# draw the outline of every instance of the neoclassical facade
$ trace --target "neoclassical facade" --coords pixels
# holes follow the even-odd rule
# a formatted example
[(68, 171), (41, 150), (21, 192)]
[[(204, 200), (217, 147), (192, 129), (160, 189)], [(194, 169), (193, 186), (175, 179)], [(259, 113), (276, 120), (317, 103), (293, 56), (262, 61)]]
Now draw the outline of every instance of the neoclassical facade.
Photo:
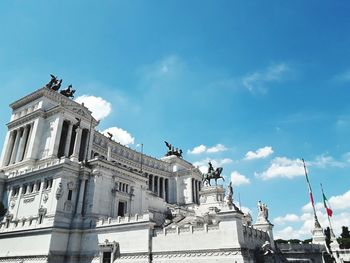
[(131, 149), (118, 143), (98, 132), (96, 128), (98, 124), (86, 107), (52, 89), (44, 87), (9, 105), (13, 110), (2, 152), (0, 180), (0, 199), (7, 210), (0, 222), (0, 262), (27, 262), (78, 263), (97, 262), (101, 263), (126, 262), (256, 262), (263, 248), (266, 254), (265, 261), (269, 261), (269, 252), (274, 250), (273, 226), (263, 213), (254, 226), (250, 216), (241, 212), (232, 202), (232, 196), (226, 194), (222, 186), (202, 186), (202, 175), (198, 168), (177, 155), (170, 155), (157, 159)]

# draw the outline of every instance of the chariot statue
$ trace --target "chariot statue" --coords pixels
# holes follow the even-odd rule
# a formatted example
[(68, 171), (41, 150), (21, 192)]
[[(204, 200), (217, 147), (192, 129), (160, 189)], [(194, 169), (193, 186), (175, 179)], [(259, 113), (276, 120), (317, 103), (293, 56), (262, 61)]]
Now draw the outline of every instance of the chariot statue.
[(224, 177), (221, 176), (223, 169), (222, 167), (217, 167), (215, 171), (213, 167), (213, 166), (209, 160), (208, 166), (209, 164), (208, 171), (206, 174), (203, 174), (203, 183), (206, 184), (206, 183), (210, 186), (211, 186), (211, 182), (210, 184), (211, 179), (214, 179), (215, 181), (215, 185), (217, 185), (217, 181), (218, 179), (222, 179), (225, 182)]

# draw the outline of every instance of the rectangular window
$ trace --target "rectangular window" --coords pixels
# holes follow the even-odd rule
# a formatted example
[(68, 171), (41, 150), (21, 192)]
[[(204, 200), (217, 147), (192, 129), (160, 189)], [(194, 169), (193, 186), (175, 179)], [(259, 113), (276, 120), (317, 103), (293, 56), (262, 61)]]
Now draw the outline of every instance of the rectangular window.
[(68, 199), (69, 201), (72, 200), (72, 190), (69, 190), (68, 193)]

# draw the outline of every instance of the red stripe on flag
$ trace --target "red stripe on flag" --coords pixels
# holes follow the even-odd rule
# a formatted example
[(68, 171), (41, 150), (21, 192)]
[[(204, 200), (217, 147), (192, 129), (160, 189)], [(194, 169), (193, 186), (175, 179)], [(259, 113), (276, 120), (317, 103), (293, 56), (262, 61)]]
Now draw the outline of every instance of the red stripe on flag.
[(326, 207), (326, 211), (328, 216), (331, 217), (332, 217), (333, 212), (332, 211), (330, 208)]
[(314, 206), (314, 201), (313, 196), (311, 190), (310, 193), (310, 199), (313, 206)]

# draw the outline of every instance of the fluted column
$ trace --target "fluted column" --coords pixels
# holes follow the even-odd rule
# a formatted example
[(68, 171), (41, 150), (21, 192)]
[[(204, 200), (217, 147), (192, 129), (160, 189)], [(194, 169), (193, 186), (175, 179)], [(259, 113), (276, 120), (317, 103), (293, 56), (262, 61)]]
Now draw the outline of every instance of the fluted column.
[(28, 132), (25, 145), (24, 149), (23, 158), (22, 158), (23, 160), (27, 159), (28, 150), (30, 141), (31, 140), (33, 125), (33, 123), (31, 123), (27, 125), (28, 129)]
[(73, 126), (72, 122), (70, 122), (69, 125), (67, 135), (67, 139), (66, 141), (64, 155), (67, 157), (69, 157), (69, 153), (71, 141)]
[(79, 153), (81, 142), (82, 129), (79, 127), (77, 127), (76, 130), (76, 135), (74, 144), (74, 148), (73, 153), (71, 157), (73, 161), (78, 161), (79, 159)]
[(17, 129), (16, 137), (11, 156), (10, 163), (11, 164), (15, 163), (18, 150), (19, 142), (21, 134), (21, 133), (20, 129)]
[(58, 153), (59, 146), (61, 137), (62, 136), (63, 118), (59, 118), (58, 121), (56, 129), (54, 136), (54, 143), (53, 148), (50, 156), (57, 157)]
[(166, 194), (165, 183), (166, 179), (164, 177), (162, 181), (163, 185), (162, 189), (163, 191), (163, 199), (166, 200)]
[(79, 194), (77, 206), (76, 214), (80, 214), (82, 213), (83, 201), (85, 186), (86, 179), (82, 179), (80, 183)]
[(154, 176), (154, 183), (153, 192), (158, 194), (158, 191), (157, 193), (158, 189), (158, 176)]
[(29, 127), (26, 125), (24, 128), (23, 134), (22, 134), (19, 146), (19, 152), (17, 158), (16, 162), (17, 161), (18, 162), (23, 160), (25, 147), (27, 140), (28, 133), (29, 131)]
[(8, 140), (7, 148), (5, 153), (3, 165), (8, 165), (10, 161), (11, 156), (13, 149), (16, 136), (16, 131), (11, 131), (10, 136)]
[(110, 144), (108, 144), (107, 149), (107, 160), (110, 161), (111, 161), (111, 156), (112, 148)]

